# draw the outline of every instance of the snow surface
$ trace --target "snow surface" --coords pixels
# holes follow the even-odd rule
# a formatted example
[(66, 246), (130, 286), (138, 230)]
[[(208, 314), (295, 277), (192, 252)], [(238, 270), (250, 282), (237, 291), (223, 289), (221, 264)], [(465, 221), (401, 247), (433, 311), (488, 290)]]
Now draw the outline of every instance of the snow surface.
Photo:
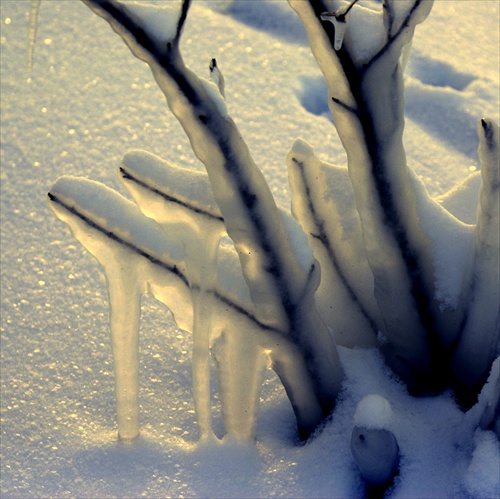
[[(45, 195), (57, 177), (64, 175), (86, 176), (123, 192), (115, 171), (127, 149), (145, 149), (184, 167), (201, 169), (145, 64), (138, 62), (111, 29), (79, 2), (41, 2), (31, 82), (27, 82), (28, 23), (30, 2), (2, 0), (1, 9), (1, 310), (1, 375), (2, 390), (1, 497), (209, 496), (214, 497), (360, 497), (363, 488), (349, 448), (356, 407), (366, 395), (375, 394), (389, 400), (393, 413), (392, 429), (401, 451), (401, 467), (391, 497), (496, 497), (500, 494), (499, 443), (492, 433), (478, 430), (475, 436), (458, 433), (464, 417), (450, 396), (414, 399), (390, 373), (376, 351), (339, 349), (347, 378), (345, 394), (322, 432), (306, 446), (297, 446), (292, 410), (277, 379), (268, 373), (262, 391), (254, 446), (230, 441), (209, 441), (198, 445), (191, 385), (191, 339), (175, 328), (167, 309), (149, 297), (143, 299), (140, 339), (141, 437), (131, 445), (117, 442), (106, 286), (100, 267), (49, 211)], [(323, 106), (315, 107), (316, 115), (305, 108), (308, 86), (321, 104), (321, 78), (297, 18), (283, 1), (264, 1), (195, 3), (187, 21), (182, 50), (188, 63), (199, 75), (208, 76), (208, 63), (214, 56), (225, 77), (227, 104), (280, 206), (289, 208), (285, 157), (297, 135), (307, 140), (321, 159), (344, 165), (344, 152)], [(475, 0), (437, 2), (428, 20), (417, 28), (407, 71), (407, 117), (405, 141), (409, 161), (433, 195), (442, 195), (478, 168), (476, 122), (483, 115), (499, 121), (499, 2)], [(447, 202), (458, 205), (468, 223), (476, 210), (477, 186)], [(215, 390), (212, 399), (215, 433), (221, 437), (222, 425)]]

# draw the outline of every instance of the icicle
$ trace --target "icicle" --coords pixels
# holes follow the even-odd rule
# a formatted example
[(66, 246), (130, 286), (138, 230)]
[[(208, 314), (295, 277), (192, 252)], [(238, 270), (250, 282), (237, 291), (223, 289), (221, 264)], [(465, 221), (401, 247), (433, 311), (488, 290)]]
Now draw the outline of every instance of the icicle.
[(207, 438), (212, 436), (210, 387), (210, 371), (209, 367), (210, 355), (209, 350), (214, 318), (212, 312), (213, 308), (212, 297), (209, 291), (215, 286), (217, 279), (217, 251), (220, 241), (221, 233), (197, 231), (185, 240), (186, 261), (189, 283), (200, 283), (191, 285), (193, 308), (193, 350), (192, 355), (193, 389), (194, 401), (198, 424), (200, 438)]
[(124, 184), (131, 193), (141, 210), (159, 223), (166, 237), (175, 238), (181, 241), (184, 247), (186, 270), (191, 291), (193, 307), (193, 323), (192, 327), (193, 341), (192, 366), (193, 372), (193, 391), (200, 438), (212, 437), (210, 386), (209, 351), (213, 325), (213, 297), (211, 293), (217, 283), (217, 252), (221, 238), (226, 232), (220, 216), (215, 207), (208, 205), (203, 208), (194, 209), (194, 203), (201, 201), (188, 199), (196, 192), (204, 191), (200, 198), (207, 200), (210, 196), (210, 185), (206, 175), (175, 167), (155, 156), (141, 151), (134, 151), (125, 156), (120, 170)]
[(112, 258), (101, 258), (107, 280), (110, 304), (110, 327), (115, 379), (115, 387), (117, 403), (118, 436), (123, 439), (131, 439), (139, 436), (139, 329), (141, 296), (145, 290), (144, 284), (138, 272), (135, 258), (131, 258), (126, 253), (116, 260)]
[(225, 431), (229, 437), (248, 441), (253, 439), (264, 370), (267, 366), (265, 357), (258, 341), (259, 336), (241, 320), (227, 325), (227, 329), (215, 340), (212, 349), (217, 368), (217, 374)]
[(36, 40), (37, 22), (40, 3), (41, 0), (32, 0), (31, 5), (29, 17), (29, 33), (28, 56), (28, 73), (30, 76), (32, 69), (33, 61), (35, 45)]
[(333, 24), (335, 31), (334, 44), (334, 48), (337, 52), (342, 46), (343, 41), (346, 29), (347, 29), (347, 15), (351, 8), (356, 4), (358, 0), (355, 0), (348, 5), (341, 8), (334, 12), (326, 12), (320, 15), (322, 21), (329, 21)]
[(322, 21), (330, 21), (333, 25), (335, 29), (334, 45), (334, 49), (337, 51), (341, 49), (344, 37), (345, 32), (347, 27), (347, 23), (345, 17), (338, 18), (335, 13), (328, 12), (321, 14)]

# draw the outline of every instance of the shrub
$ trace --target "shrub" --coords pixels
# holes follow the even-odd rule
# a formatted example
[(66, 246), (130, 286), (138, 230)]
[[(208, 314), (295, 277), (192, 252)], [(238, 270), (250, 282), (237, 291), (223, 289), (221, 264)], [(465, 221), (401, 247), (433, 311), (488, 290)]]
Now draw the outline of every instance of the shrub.
[[(404, 107), (403, 69), (416, 25), (427, 18), (433, 2), (384, 0), (381, 11), (372, 11), (357, 5), (317, 0), (289, 0), (306, 28), (312, 51), (329, 86), (328, 102), (338, 134), (347, 153), (348, 171), (319, 161), (309, 145), (298, 138), (287, 157), (294, 218), (278, 209), (265, 181), (225, 105), (224, 79), (214, 58), (210, 64), (211, 82), (200, 78), (185, 66), (178, 46), (191, 1), (172, 7), (168, 26), (158, 28), (157, 13), (135, 4), (121, 4), (115, 0), (83, 0), (96, 14), (107, 20), (136, 56), (148, 64), (171, 109), (189, 137), (194, 152), (206, 167), (207, 175), (182, 169), (143, 151), (130, 151), (124, 158), (119, 173), (135, 204), (97, 182), (67, 177), (59, 179), (49, 194), (51, 207), (104, 268), (109, 288), (119, 436), (132, 439), (139, 433), (138, 334), (141, 294), (149, 292), (170, 307), (179, 326), (193, 333), (194, 398), (201, 437), (211, 435), (209, 358), (212, 354), (217, 367), (226, 433), (252, 437), (263, 370), (268, 364), (279, 376), (294, 410), (300, 436), (306, 439), (333, 409), (342, 384), (343, 374), (335, 344), (380, 348), (387, 363), (415, 395), (437, 393), (451, 386), (464, 407), (475, 405), (499, 349), (499, 210), (498, 126), (488, 119), (481, 120), (478, 128), (482, 183), (475, 229), (465, 226), (428, 195), (422, 183), (407, 164), (403, 145)], [(481, 427), (498, 427), (498, 395), (488, 390), (478, 408)], [(235, 248), (218, 246), (225, 233), (231, 238)], [(454, 258), (447, 258), (450, 241), (455, 245)]]

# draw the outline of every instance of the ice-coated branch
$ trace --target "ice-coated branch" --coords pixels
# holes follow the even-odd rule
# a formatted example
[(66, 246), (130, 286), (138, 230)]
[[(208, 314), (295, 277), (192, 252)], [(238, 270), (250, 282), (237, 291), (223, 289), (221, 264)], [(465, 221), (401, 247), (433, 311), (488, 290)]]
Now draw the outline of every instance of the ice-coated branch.
[(352, 190), (346, 169), (323, 163), (315, 156), (311, 146), (301, 139), (297, 139), (294, 143), (287, 159), (292, 200), (292, 212), (308, 235), (310, 245), (321, 266), (321, 283), (317, 293), (318, 305), (323, 316), (334, 332), (338, 344), (349, 346), (374, 346), (379, 326), (380, 319), (377, 306), (373, 296), (373, 281), (362, 242), (361, 224), (352, 199)]
[(468, 284), (466, 291), (466, 313), (460, 329), (460, 333), (453, 356), (453, 368), (454, 374), (462, 391), (461, 395), (466, 405), (474, 402), (489, 373), (490, 367), (494, 359), (500, 352), (500, 172), (500, 137), (499, 126), (490, 119), (482, 119), (477, 127), (480, 143), (478, 151), (480, 160), (482, 182), (480, 190), (475, 232), (474, 247)]
[[(203, 172), (195, 170), (190, 170), (176, 166), (146, 151), (140, 150), (132, 150), (127, 152), (123, 158), (119, 168), (119, 174), (124, 184), (141, 210), (146, 216), (155, 220), (159, 223), (191, 224), (193, 216), (199, 215), (206, 222), (214, 222), (217, 231), (224, 229), (224, 220), (213, 197), (207, 175)], [(168, 205), (168, 209), (160, 205), (160, 201)], [(191, 216), (185, 216), (188, 212)]]
[[(326, 3), (320, 0), (290, 1), (291, 6), (296, 10), (308, 33), (310, 45), (329, 86), (330, 106), (336, 127), (348, 156), (348, 166), (361, 223), (367, 258), (375, 280), (375, 296), (384, 320), (381, 339), (381, 347), (389, 364), (408, 384), (414, 391), (432, 388), (438, 389), (445, 381), (441, 337), (444, 333), (437, 328), (439, 311), (434, 304), (434, 272), (428, 237), (423, 233), (418, 212), (417, 198), (411, 173), (407, 166), (402, 137), (404, 125), (404, 103), (402, 69), (399, 62), (403, 48), (411, 41), (416, 24), (423, 21), (430, 10), (432, 1), (386, 2), (384, 13), (364, 10), (358, 5), (349, 12), (343, 45), (335, 50), (335, 31), (331, 23), (321, 21), (322, 14), (327, 10)], [(364, 30), (371, 33), (368, 37), (351, 37), (349, 25), (354, 25), (359, 12), (363, 12)]]
[[(217, 262), (220, 239), (225, 233), (223, 219), (210, 192), (210, 188), (206, 174), (176, 167), (147, 152), (141, 151), (131, 151), (124, 156), (120, 168), (120, 174), (123, 182), (144, 214), (159, 223), (166, 237), (177, 239), (182, 242), (187, 277), (190, 284), (193, 307), (193, 317), (192, 334), (193, 340), (192, 361), (194, 401), (200, 437), (207, 438), (213, 436), (211, 420), (210, 373), (210, 342), (214, 328), (213, 299), (213, 291), (217, 284)], [(226, 397), (220, 396), (224, 405)]]
[[(134, 205), (109, 189), (97, 183), (74, 178), (61, 177), (49, 194), (50, 205), (56, 215), (70, 226), (74, 235), (83, 245), (103, 266), (108, 284), (110, 303), (110, 326), (115, 375), (115, 388), (117, 403), (118, 434), (122, 438), (135, 438), (139, 433), (139, 386), (138, 381), (139, 355), (138, 332), (140, 308), (140, 297), (145, 291), (144, 272), (154, 267), (162, 277), (166, 287), (180, 292), (177, 296), (171, 295), (175, 304), (185, 304), (189, 299), (185, 291), (187, 280), (178, 263), (182, 250), (173, 243), (165, 244), (160, 229), (147, 220), (137, 223), (142, 216)], [(180, 307), (172, 309), (180, 326), (190, 323), (190, 319)], [(166, 259), (163, 254), (169, 249), (174, 258)], [(109, 210), (110, 205), (119, 208), (119, 211)]]
[[(313, 258), (300, 259), (295, 251), (263, 175), (255, 164), (234, 122), (227, 114), (226, 106), (217, 86), (198, 77), (185, 66), (179, 50), (179, 38), (183, 22), (179, 21), (174, 32), (164, 36), (150, 29), (136, 12), (114, 0), (82, 0), (107, 21), (124, 40), (135, 55), (149, 64), (155, 78), (166, 97), (170, 108), (183, 127), (190, 140), (194, 152), (206, 167), (214, 195), (225, 222), (227, 233), (232, 239), (239, 256), (244, 276), (249, 288), (259, 321), (271, 327), (279, 329), (303, 350), (318, 399), (326, 416), (331, 411), (341, 384), (342, 372), (333, 340), (317, 312), (314, 301), (314, 293), (319, 281), (319, 270)], [(188, 2), (183, 2), (181, 19), (186, 16)], [(280, 363), (276, 363), (275, 368), (280, 375)]]
[(216, 84), (219, 89), (221, 96), (225, 98), (225, 81), (222, 73), (218, 67), (217, 63), (215, 58), (213, 58), (210, 63), (209, 67), (211, 80)]
[[(212, 337), (225, 336), (227, 345), (216, 347), (219, 366), (225, 375), (231, 374), (224, 382), (231, 387), (221, 397), (225, 426), (228, 432), (251, 439), (254, 428), (260, 387), (258, 370), (249, 365), (261, 362), (262, 356), (272, 352), (273, 369), (280, 375), (297, 417), (297, 422), (303, 436), (310, 435), (324, 415), (318, 400), (303, 351), (280, 331), (264, 324), (258, 320), (233, 252), (221, 249), (218, 268), (210, 270), (219, 280), (210, 288), (200, 281), (202, 275), (190, 272), (185, 252), (187, 246), (170, 233), (168, 238), (159, 224), (143, 216), (135, 205), (116, 192), (96, 182), (72, 177), (61, 177), (49, 192), (50, 206), (58, 217), (69, 225), (74, 235), (90, 253), (94, 255), (105, 271), (110, 297), (110, 323), (115, 369), (118, 427), (120, 437), (129, 439), (137, 436), (139, 432), (138, 336), (141, 295), (147, 292), (169, 307), (179, 327), (194, 334), (196, 310), (193, 304), (201, 290), (211, 299), (214, 319), (207, 331)], [(140, 172), (134, 171), (134, 157), (141, 156), (142, 162), (154, 177), (154, 172), (144, 160), (144, 153), (135, 152), (126, 156), (124, 162), (130, 173), (126, 175), (126, 182), (136, 183), (140, 176), (143, 193), (135, 192), (135, 196), (143, 206), (156, 206), (159, 218), (165, 225), (168, 221), (161, 216), (166, 210), (158, 209), (159, 203), (178, 204), (170, 198), (165, 199), (160, 192), (153, 192), (145, 181), (144, 167)], [(200, 199), (194, 207), (184, 198), (187, 207), (182, 208), (205, 219), (200, 210)], [(205, 437), (210, 428), (206, 413), (199, 411), (202, 416), (200, 432)], [(175, 231), (174, 225), (183, 223), (177, 218), (169, 228)], [(203, 213), (210, 212), (209, 202)], [(150, 161), (156, 162), (159, 158), (151, 157)], [(205, 196), (198, 188), (201, 200)], [(215, 223), (223, 227), (221, 222), (216, 219)]]
[[(120, 33), (135, 55), (145, 60), (150, 66), (172, 110), (190, 138), (194, 151), (207, 168), (214, 194), (225, 220), (228, 232), (233, 239), (241, 257), (245, 274), (262, 320), (270, 324), (278, 325), (284, 320), (287, 306), (295, 301), (297, 297), (289, 296), (291, 288), (298, 294), (302, 291), (297, 284), (305, 281), (310, 268), (303, 268), (294, 258), (273, 200), (262, 175), (255, 164), (234, 123), (226, 114), (224, 102), (207, 89), (207, 82), (200, 79), (185, 67), (178, 48), (179, 33), (171, 40), (159, 44), (148, 34), (147, 27), (142, 25), (140, 19), (134, 18), (127, 8), (113, 1), (90, 2), (97, 14), (103, 14), (115, 29)], [(270, 276), (265, 280), (260, 273), (248, 271), (256, 266)], [(103, 9), (104, 5), (119, 6), (119, 15), (110, 8)], [(288, 255), (288, 260), (281, 255)]]

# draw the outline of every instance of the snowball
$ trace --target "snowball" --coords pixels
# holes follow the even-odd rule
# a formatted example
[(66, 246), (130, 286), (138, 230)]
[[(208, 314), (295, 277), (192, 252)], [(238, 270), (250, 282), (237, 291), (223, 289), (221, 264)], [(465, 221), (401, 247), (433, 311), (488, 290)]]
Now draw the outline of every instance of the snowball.
[(357, 427), (373, 429), (387, 429), (391, 426), (393, 418), (393, 414), (391, 406), (387, 399), (381, 396), (375, 394), (371, 394), (364, 397), (358, 405), (354, 417), (354, 423)]

